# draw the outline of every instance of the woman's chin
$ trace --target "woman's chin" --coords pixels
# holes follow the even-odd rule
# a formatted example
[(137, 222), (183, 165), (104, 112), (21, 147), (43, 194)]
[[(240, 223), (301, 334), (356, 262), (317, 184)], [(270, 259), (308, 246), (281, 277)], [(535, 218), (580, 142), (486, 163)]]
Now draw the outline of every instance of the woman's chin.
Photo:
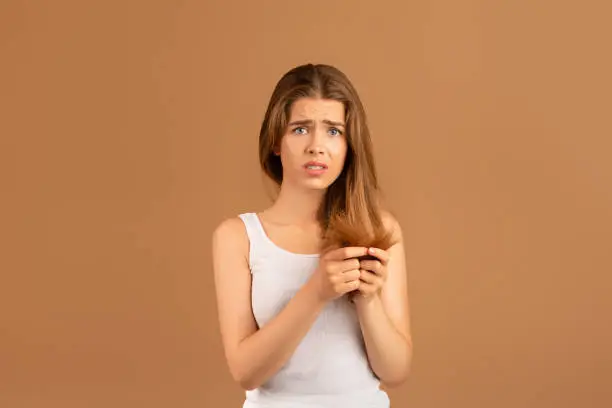
[(329, 187), (331, 183), (329, 180), (319, 179), (312, 179), (308, 180), (305, 180), (302, 184), (306, 189), (310, 190), (325, 191)]
[(287, 180), (283, 181), (290, 184), (294, 187), (292, 188), (302, 189), (309, 192), (316, 191), (326, 191), (331, 184), (332, 184), (334, 180), (331, 180), (327, 177), (312, 177), (310, 178), (301, 178), (297, 180)]

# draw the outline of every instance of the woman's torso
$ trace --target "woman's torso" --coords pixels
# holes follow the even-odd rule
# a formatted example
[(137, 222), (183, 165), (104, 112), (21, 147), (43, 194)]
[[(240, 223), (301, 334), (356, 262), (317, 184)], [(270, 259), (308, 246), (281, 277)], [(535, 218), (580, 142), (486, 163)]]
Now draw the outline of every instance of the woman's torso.
[[(379, 387), (379, 382), (370, 369), (357, 316), (353, 306), (345, 296), (328, 303), (286, 364), (266, 383), (257, 389), (246, 392), (245, 408), (316, 407), (365, 407), (380, 408), (389, 406), (388, 396)], [(275, 244), (268, 236), (256, 213), (244, 213), (239, 216), (245, 224), (250, 243), (249, 261), (252, 277), (252, 308), (258, 327), (262, 327), (280, 312), (316, 269), (319, 259), (318, 254), (301, 254), (290, 252)]]

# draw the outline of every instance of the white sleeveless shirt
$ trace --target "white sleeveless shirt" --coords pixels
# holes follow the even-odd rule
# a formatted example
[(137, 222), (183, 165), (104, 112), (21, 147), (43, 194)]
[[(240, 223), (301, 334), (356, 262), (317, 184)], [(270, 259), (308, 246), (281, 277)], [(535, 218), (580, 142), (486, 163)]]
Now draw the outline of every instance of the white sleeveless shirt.
[[(379, 388), (379, 381), (370, 368), (357, 315), (354, 306), (343, 296), (327, 304), (286, 364), (261, 387), (246, 392), (246, 400), (242, 408), (388, 408), (390, 404), (387, 394)], [(298, 254), (287, 251), (274, 244), (267, 235), (256, 213), (245, 213), (239, 215), (245, 225), (250, 243), (249, 262), (252, 278), (252, 308), (258, 327), (262, 328), (282, 310), (290, 300), (307, 281), (318, 265), (319, 254)]]

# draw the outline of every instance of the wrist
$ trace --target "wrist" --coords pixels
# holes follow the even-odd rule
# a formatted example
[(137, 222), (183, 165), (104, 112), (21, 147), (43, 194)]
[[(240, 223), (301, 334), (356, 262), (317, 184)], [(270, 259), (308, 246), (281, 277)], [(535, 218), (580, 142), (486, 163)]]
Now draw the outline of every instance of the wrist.
[(376, 306), (381, 300), (379, 292), (366, 296), (365, 296), (360, 293), (356, 293), (353, 297), (353, 301), (356, 306), (358, 312), (362, 312), (372, 308)]

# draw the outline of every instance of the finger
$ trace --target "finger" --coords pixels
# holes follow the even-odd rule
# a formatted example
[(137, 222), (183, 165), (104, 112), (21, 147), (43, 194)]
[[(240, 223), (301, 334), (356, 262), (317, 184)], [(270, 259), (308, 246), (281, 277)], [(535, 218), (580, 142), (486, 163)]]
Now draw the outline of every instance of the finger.
[(344, 282), (348, 282), (356, 280), (359, 280), (361, 276), (361, 271), (358, 269), (352, 269), (354, 270), (347, 271), (341, 274), (341, 281)]
[(356, 258), (360, 256), (366, 255), (368, 250), (364, 247), (345, 247), (337, 249), (331, 251), (326, 255), (328, 260), (344, 260), (352, 258)]
[(384, 268), (381, 262), (377, 260), (366, 260), (360, 262), (360, 268), (366, 270), (373, 272), (380, 275), (384, 272)]
[(353, 259), (348, 259), (344, 261), (342, 261), (339, 265), (339, 271), (341, 272), (352, 271), (350, 270), (360, 269), (360, 261), (355, 258), (351, 258)]
[(366, 283), (362, 281), (361, 281), (357, 290), (357, 292), (361, 295), (365, 297), (372, 295), (378, 291), (378, 286), (374, 284)]
[(335, 284), (338, 284), (359, 280), (361, 276), (361, 273), (360, 269), (352, 269), (354, 270), (346, 271), (341, 273), (335, 274), (330, 277), (330, 281)]
[(369, 248), (367, 253), (379, 259), (381, 263), (386, 264), (389, 260), (390, 257), (388, 252), (384, 250), (377, 248)]
[(367, 284), (376, 284), (380, 281), (380, 277), (373, 273), (369, 271), (365, 270), (361, 270), (360, 273), (359, 280)]
[(353, 280), (348, 282), (340, 283), (336, 286), (336, 291), (339, 293), (345, 293), (350, 292), (356, 290), (358, 290), (361, 284), (360, 280), (356, 279), (358, 280)]
[(361, 268), (360, 267), (359, 259), (352, 258), (354, 259), (349, 259), (342, 261), (331, 261), (328, 263), (327, 270), (328, 273), (333, 275), (345, 273), (343, 272), (347, 271)]

